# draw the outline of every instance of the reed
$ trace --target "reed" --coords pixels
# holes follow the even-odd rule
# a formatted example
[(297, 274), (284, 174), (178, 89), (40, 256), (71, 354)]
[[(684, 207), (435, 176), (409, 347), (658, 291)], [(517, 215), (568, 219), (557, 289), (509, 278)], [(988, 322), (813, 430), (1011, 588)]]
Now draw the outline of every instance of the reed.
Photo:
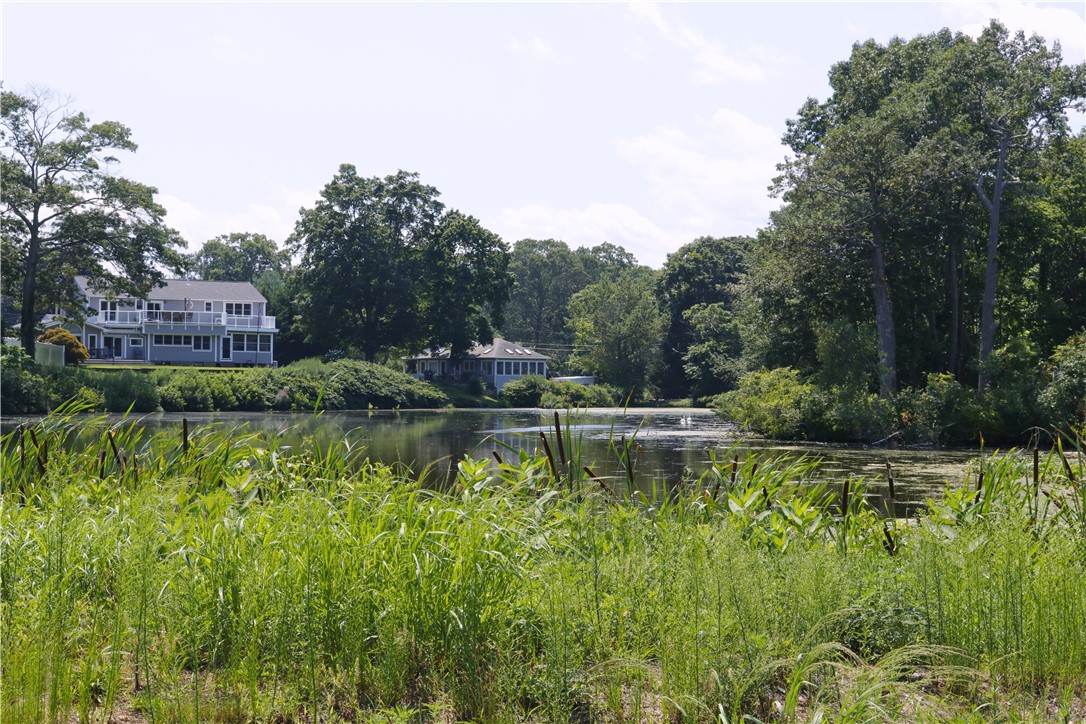
[[(893, 523), (866, 503), (864, 480), (851, 480), (847, 492), (814, 482), (817, 461), (719, 454), (705, 474), (678, 487), (642, 480), (617, 491), (591, 472), (600, 461), (581, 460), (576, 417), (558, 418), (546, 433), (551, 454), (512, 450), (495, 460), (459, 459), (450, 487), (425, 488), (416, 473), (371, 462), (357, 439), (319, 434), (297, 450), (243, 429), (213, 427), (146, 435), (135, 421), (88, 417), (75, 406), (0, 439), (3, 505), (0, 509), (0, 604), (5, 662), (0, 677), (0, 720), (17, 722), (105, 720), (140, 715), (159, 721), (250, 720), (609, 720), (770, 721), (935, 719), (1009, 710), (1035, 700), (1031, 714), (1045, 717), (1045, 696), (1068, 702), (1063, 711), (1074, 711), (1086, 665), (1086, 539), (1081, 521), (1081, 459), (1060, 445), (1037, 458), (1013, 452), (987, 456), (971, 479), (939, 496), (910, 524)], [(636, 435), (613, 445), (622, 477), (636, 473)]]

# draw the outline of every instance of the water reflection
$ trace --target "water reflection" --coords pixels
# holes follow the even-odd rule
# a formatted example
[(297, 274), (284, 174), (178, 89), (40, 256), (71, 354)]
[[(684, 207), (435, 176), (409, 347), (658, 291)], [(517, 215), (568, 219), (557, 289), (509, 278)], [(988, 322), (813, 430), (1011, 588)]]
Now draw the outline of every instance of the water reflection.
[[(745, 438), (735, 427), (706, 410), (645, 409), (624, 411), (619, 409), (559, 416), (580, 450), (582, 464), (589, 465), (599, 476), (625, 479), (612, 448), (623, 440), (633, 440), (638, 483), (648, 487), (654, 479), (673, 486), (685, 478), (695, 478), (709, 467), (711, 453), (718, 460), (751, 454), (805, 456), (822, 459), (818, 479), (839, 484), (850, 476), (867, 478), (875, 497), (886, 495), (886, 462), (893, 464), (898, 515), (907, 515), (932, 491), (948, 483), (962, 484), (967, 463), (977, 455), (976, 451), (891, 450), (829, 445), (781, 443)], [(497, 410), (381, 411), (329, 412), (318, 415), (279, 413), (192, 413), (185, 415), (192, 426), (217, 425), (279, 435), (285, 445), (299, 445), (309, 437), (323, 443), (347, 435), (364, 445), (369, 457), (383, 462), (404, 464), (416, 471), (428, 469), (439, 478), (448, 474), (464, 454), (490, 458), (495, 451), (506, 457), (520, 450), (534, 451), (540, 444), (540, 431), (553, 438), (554, 422), (551, 410)], [(180, 427), (181, 413), (161, 413), (141, 416), (142, 423), (151, 431)], [(19, 420), (4, 420), (4, 429), (10, 429)]]

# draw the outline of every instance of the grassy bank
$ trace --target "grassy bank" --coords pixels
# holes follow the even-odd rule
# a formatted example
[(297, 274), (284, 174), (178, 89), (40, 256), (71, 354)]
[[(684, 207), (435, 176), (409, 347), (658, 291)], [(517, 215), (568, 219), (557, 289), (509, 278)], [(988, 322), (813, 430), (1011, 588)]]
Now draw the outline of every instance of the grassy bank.
[(380, 365), (348, 359), (327, 363), (316, 360), (303, 360), (281, 368), (228, 369), (166, 368), (145, 368), (141, 371), (124, 369), (46, 368), (35, 365), (19, 348), (5, 348), (1, 378), (4, 414), (45, 412), (74, 399), (92, 410), (120, 412), (182, 411), (188, 412), (235, 411), (433, 408), (449, 406), (449, 397), (435, 386)]
[(179, 431), (148, 439), (137, 427), (54, 417), (3, 439), (2, 610), (4, 659), (0, 719), (15, 722), (124, 719), (158, 721), (744, 721), (1059, 720), (1086, 715), (1086, 541), (1081, 462), (1055, 452), (1037, 459), (1012, 455), (980, 460), (972, 478), (931, 502), (930, 512), (912, 522), (889, 522), (868, 506), (855, 483), (845, 492), (801, 484), (814, 470), (810, 461), (724, 460), (680, 491), (644, 497), (621, 481), (595, 479), (567, 428), (549, 436), (541, 454), (491, 461), (461, 460), (454, 490), (429, 491), (412, 475), (364, 461), (364, 450), (347, 443), (288, 452), (273, 440), (214, 428), (184, 440)]

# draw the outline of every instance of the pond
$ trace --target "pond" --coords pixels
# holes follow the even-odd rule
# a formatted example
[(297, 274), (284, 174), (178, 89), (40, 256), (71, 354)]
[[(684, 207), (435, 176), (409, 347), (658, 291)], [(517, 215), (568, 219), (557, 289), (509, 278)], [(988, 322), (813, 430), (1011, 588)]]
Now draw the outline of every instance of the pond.
[[(894, 472), (897, 516), (907, 516), (935, 490), (948, 484), (963, 484), (967, 464), (979, 454), (974, 450), (921, 450), (775, 442), (749, 437), (707, 409), (597, 409), (577, 414), (559, 413), (563, 427), (570, 423), (581, 448), (581, 460), (603, 479), (619, 477), (621, 472), (610, 446), (626, 437), (638, 444), (635, 468), (639, 485), (649, 485), (653, 479), (673, 486), (684, 478), (697, 477), (709, 467), (711, 453), (719, 461), (737, 455), (804, 455), (822, 460), (817, 479), (840, 485), (851, 476), (867, 479), (872, 497), (883, 498), (887, 495), (886, 464), (890, 460)], [(348, 434), (362, 443), (371, 458), (386, 463), (404, 463), (417, 472), (430, 466), (441, 479), (466, 454), (489, 459), (495, 451), (506, 457), (521, 449), (533, 451), (540, 445), (539, 431), (545, 431), (553, 442), (554, 411), (529, 409), (443, 410), (323, 412), (319, 415), (294, 413), (159, 413), (140, 416), (141, 423), (150, 430), (180, 429), (182, 417), (188, 417), (191, 429), (212, 425), (280, 435), (284, 444), (297, 445), (311, 435), (324, 442)], [(6, 419), (2, 427), (9, 430), (20, 420)], [(884, 509), (885, 499), (872, 502)]]

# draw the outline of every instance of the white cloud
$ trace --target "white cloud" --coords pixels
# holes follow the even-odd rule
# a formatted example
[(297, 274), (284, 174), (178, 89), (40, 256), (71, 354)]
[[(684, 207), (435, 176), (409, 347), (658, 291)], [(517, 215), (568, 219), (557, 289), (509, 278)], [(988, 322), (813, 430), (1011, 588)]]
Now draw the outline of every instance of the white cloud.
[(648, 134), (615, 142), (621, 157), (642, 169), (650, 188), (651, 203), (657, 211), (673, 220), (675, 226), (698, 235), (747, 234), (764, 225), (769, 212), (778, 205), (766, 194), (777, 163), (783, 159), (784, 152), (777, 132), (731, 109), (719, 109), (709, 118), (697, 119), (691, 132), (672, 126), (661, 127)]
[(714, 84), (733, 80), (753, 82), (766, 80), (767, 74), (762, 64), (747, 60), (743, 56), (754, 56), (764, 63), (767, 55), (756, 48), (747, 48), (741, 55), (727, 48), (722, 44), (706, 38), (699, 30), (680, 21), (669, 21), (664, 18), (659, 6), (653, 3), (633, 3), (629, 7), (635, 17), (653, 26), (664, 39), (676, 46), (691, 53), (695, 64), (691, 79), (700, 84)]
[(533, 58), (539, 60), (553, 62), (559, 59), (558, 53), (540, 37), (536, 36), (529, 41), (524, 41), (517, 39), (510, 40), (509, 49), (515, 53)]
[(160, 194), (157, 200), (167, 210), (166, 223), (180, 232), (186, 241), (191, 252), (199, 249), (204, 242), (219, 235), (237, 232), (263, 233), (281, 246), (293, 231), (301, 207), (312, 207), (319, 194), (295, 189), (282, 190), (270, 201), (262, 203), (251, 202), (236, 210), (221, 211), (209, 210), (210, 206), (200, 206), (183, 198), (168, 194)]
[(721, 108), (708, 117), (694, 119), (689, 130), (673, 125), (660, 126), (649, 133), (613, 142), (619, 158), (637, 170), (644, 187), (638, 198), (608, 203), (597, 201), (578, 208), (563, 208), (544, 203), (503, 209), (489, 226), (510, 243), (522, 238), (556, 238), (575, 246), (596, 244), (605, 241), (622, 245), (643, 263), (659, 268), (671, 252), (701, 236), (751, 235), (766, 224), (769, 212), (779, 205), (767, 192), (776, 165), (786, 154), (776, 130), (760, 125), (737, 111)]
[(991, 19), (997, 19), (1011, 31), (1023, 30), (1028, 34), (1036, 33), (1051, 43), (1058, 39), (1062, 47), (1065, 63), (1079, 63), (1086, 59), (1086, 19), (1069, 5), (1061, 6), (1041, 6), (1033, 2), (958, 2), (938, 3), (941, 14), (956, 28), (976, 38)]

